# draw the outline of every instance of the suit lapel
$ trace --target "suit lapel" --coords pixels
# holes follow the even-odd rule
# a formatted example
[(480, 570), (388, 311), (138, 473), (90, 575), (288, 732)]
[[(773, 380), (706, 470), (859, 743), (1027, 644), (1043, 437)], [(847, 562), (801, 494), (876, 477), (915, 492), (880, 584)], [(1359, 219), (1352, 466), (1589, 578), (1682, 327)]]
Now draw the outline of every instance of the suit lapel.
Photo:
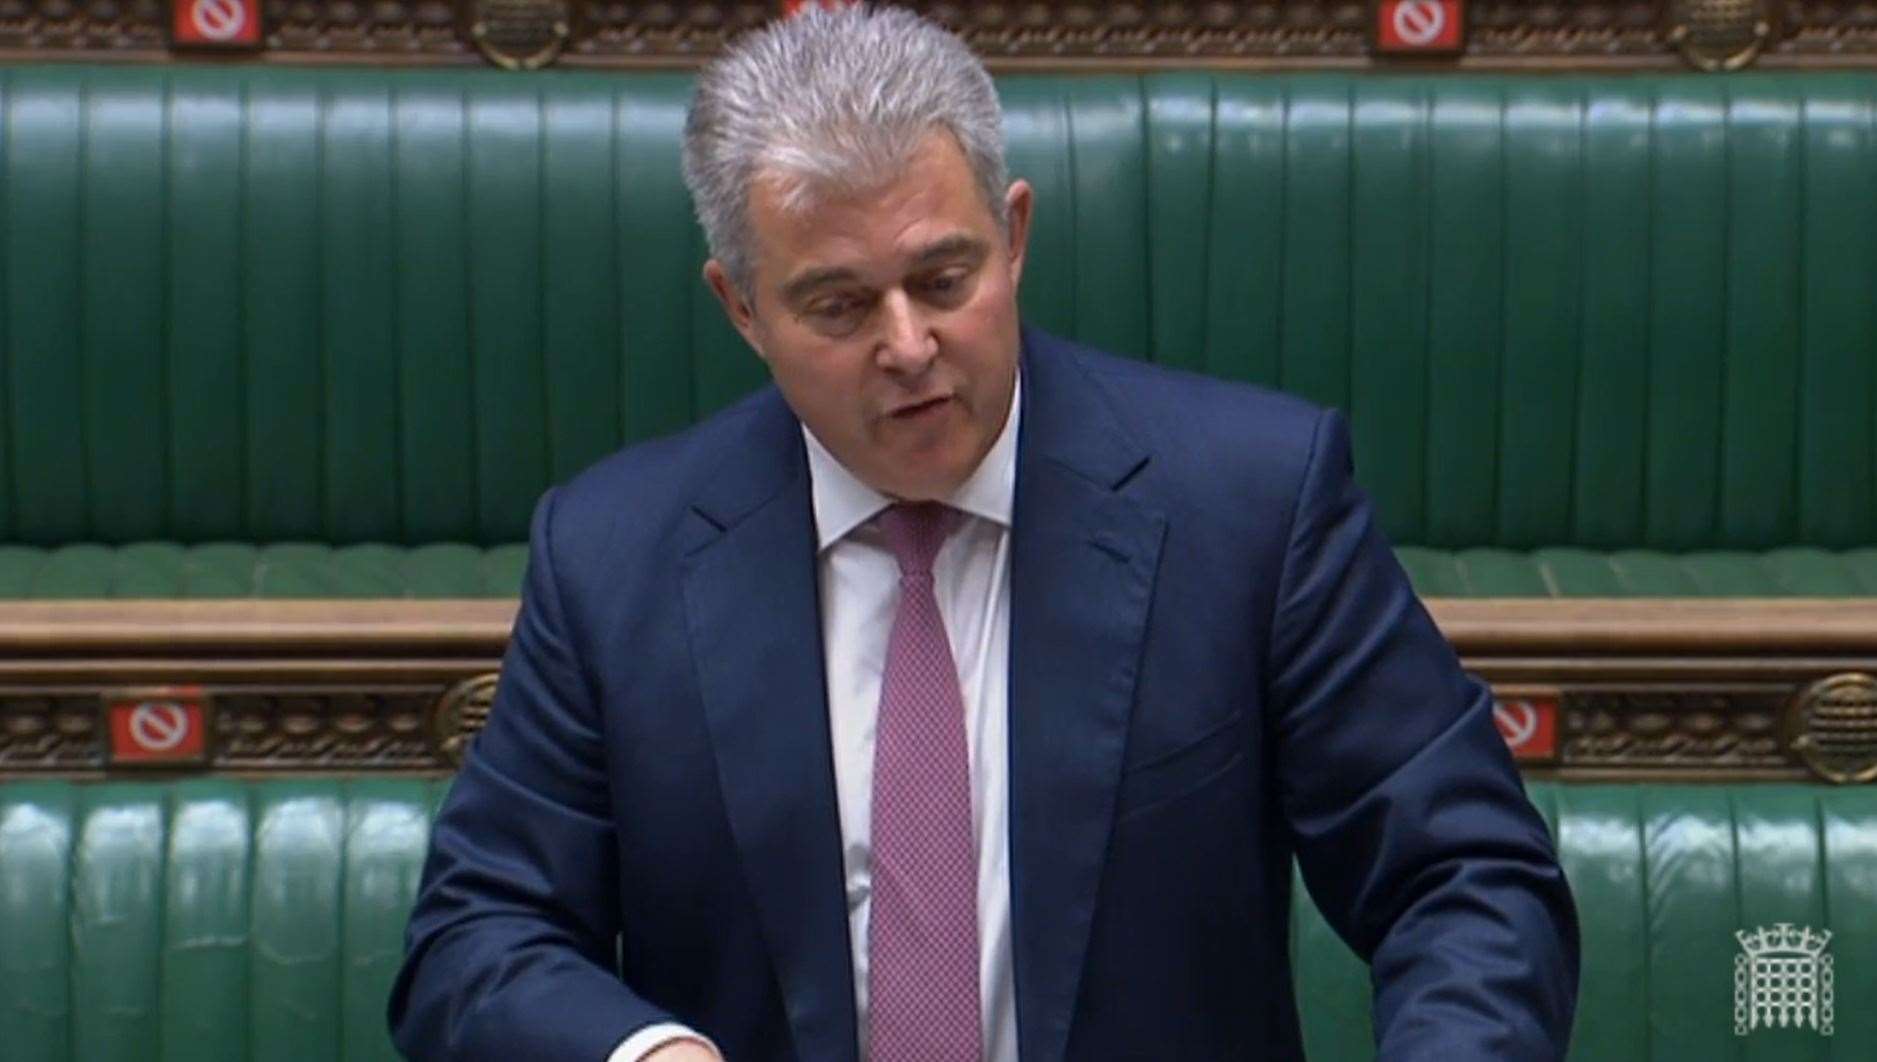
[(749, 434), (709, 482), (696, 507), (692, 529), (702, 541), (686, 559), (683, 581), (689, 630), (707, 722), (731, 830), (775, 967), (799, 1058), (855, 1060), (856, 1023), (838, 818), (828, 727), (811, 497), (799, 425), (772, 391), (752, 407)]
[(1148, 458), (1113, 414), (1109, 399), (1056, 342), (1038, 333), (1026, 333), (1024, 402), (1013, 522), (1010, 708), (1011, 833), (1013, 942), (1020, 1050), (1025, 1062), (1055, 1062), (1065, 1054), (1105, 858), (1140, 658), (1165, 524), (1163, 516), (1120, 492)]

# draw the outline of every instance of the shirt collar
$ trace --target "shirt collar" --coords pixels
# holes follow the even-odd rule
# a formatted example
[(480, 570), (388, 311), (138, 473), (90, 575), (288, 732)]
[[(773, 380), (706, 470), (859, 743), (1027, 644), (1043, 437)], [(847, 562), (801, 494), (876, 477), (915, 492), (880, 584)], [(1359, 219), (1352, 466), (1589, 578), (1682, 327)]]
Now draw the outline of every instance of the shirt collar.
[[(893, 503), (894, 499), (863, 483), (839, 462), (804, 424), (802, 430), (806, 445), (819, 550), (825, 550)], [(1021, 373), (1014, 385), (1009, 412), (1000, 434), (974, 472), (946, 499), (946, 504), (965, 513), (1010, 527), (1014, 503), (1017, 429), (1021, 397)]]

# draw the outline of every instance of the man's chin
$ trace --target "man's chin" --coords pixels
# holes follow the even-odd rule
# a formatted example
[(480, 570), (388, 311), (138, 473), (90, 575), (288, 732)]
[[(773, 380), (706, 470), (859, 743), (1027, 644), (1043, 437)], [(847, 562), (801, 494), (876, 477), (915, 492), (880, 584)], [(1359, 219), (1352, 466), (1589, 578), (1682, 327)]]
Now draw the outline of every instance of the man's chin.
[(885, 486), (877, 488), (899, 501), (911, 502), (930, 501), (944, 501), (953, 494), (966, 478), (964, 474), (922, 470), (919, 475), (905, 475), (906, 466), (901, 464), (898, 468), (900, 474), (890, 478)]
[(866, 477), (875, 489), (903, 501), (941, 501), (949, 498), (970, 475), (975, 465), (959, 453), (958, 439), (944, 438), (925, 446), (894, 446), (887, 457), (876, 466), (878, 476)]
[(897, 502), (915, 503), (920, 502), (943, 502), (951, 496), (953, 490), (935, 486), (910, 486), (905, 488), (883, 491)]

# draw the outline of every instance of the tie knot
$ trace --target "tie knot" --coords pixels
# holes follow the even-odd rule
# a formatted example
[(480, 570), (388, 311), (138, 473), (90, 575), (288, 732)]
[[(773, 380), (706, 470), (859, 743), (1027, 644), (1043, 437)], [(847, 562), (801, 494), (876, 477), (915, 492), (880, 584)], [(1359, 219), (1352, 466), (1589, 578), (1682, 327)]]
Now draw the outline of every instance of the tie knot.
[(942, 504), (933, 502), (895, 504), (880, 515), (880, 523), (903, 576), (930, 574), (936, 554), (957, 524), (958, 512)]

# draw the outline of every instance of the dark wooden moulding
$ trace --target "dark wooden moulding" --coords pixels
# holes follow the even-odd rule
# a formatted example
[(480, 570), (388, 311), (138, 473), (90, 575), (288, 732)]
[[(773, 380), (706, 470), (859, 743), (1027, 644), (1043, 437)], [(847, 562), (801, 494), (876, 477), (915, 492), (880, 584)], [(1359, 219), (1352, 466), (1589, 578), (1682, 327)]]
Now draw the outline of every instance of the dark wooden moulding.
[[(236, 775), (291, 773), (447, 773), (486, 718), (515, 606), (512, 600), (16, 603), (0, 606), (0, 777), (125, 777), (196, 772)], [(1825, 780), (1860, 784), (1877, 778), (1877, 602), (1859, 600), (1494, 600), (1433, 600), (1428, 607), (1469, 668), (1488, 681), (1502, 702), (1539, 706), (1552, 718), (1555, 742), (1520, 762), (1530, 777), (1590, 781)], [(199, 708), (205, 738), (201, 754), (184, 763), (132, 763), (113, 754), (109, 707), (142, 700), (185, 702)]]
[[(1381, 0), (1226, 2), (964, 2), (909, 3), (959, 31), (997, 70), (1384, 68), (1475, 70), (1791, 67), (1867, 66), (1877, 62), (1877, 9), (1868, 4), (1753, 0), (1636, 0), (1632, 2), (1473, 0), (1463, 5), (1460, 47), (1429, 56), (1384, 54), (1377, 43)], [(243, 62), (420, 65), (497, 63), (510, 66), (689, 67), (716, 53), (731, 36), (778, 16), (783, 3), (618, 3), (601, 0), (258, 0), (262, 31), (250, 46), (209, 50), (177, 44), (173, 37), (177, 0), (0, 0), (0, 58), (151, 61), (221, 57)], [(520, 27), (520, 39), (501, 40), (491, 26)]]

